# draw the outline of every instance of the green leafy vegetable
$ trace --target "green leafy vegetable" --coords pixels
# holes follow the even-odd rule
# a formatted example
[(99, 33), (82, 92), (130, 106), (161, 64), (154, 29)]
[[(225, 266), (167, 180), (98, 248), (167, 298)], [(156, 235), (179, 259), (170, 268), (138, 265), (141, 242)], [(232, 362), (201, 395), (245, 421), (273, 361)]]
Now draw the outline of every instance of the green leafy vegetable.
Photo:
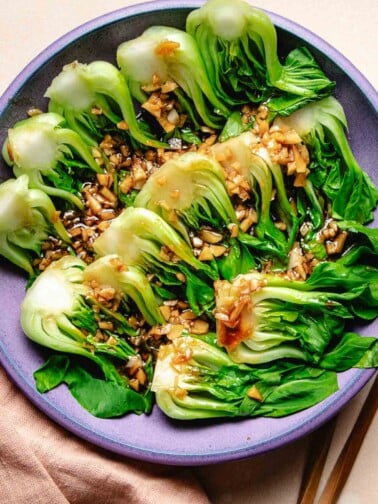
[[(333, 362), (331, 369), (337, 371), (344, 370), (342, 362), (347, 360), (355, 364), (363, 358), (365, 352), (373, 352), (378, 340), (366, 337), (359, 345), (354, 341), (347, 344), (348, 336), (344, 334), (345, 322), (353, 317), (353, 312), (350, 306), (363, 295), (366, 289), (376, 284), (376, 271), (374, 276), (357, 287), (355, 280), (350, 281), (356, 287), (352, 289), (339, 288), (343, 281), (338, 282), (338, 293), (331, 290), (314, 290), (313, 285), (324, 287), (329, 285), (330, 280), (318, 275), (312, 282), (297, 282), (284, 279), (271, 274), (251, 273), (237, 277), (233, 282), (219, 281), (215, 282), (216, 299), (217, 343), (226, 348), (231, 358), (236, 362), (255, 364), (274, 361), (278, 359), (293, 359), (307, 362), (322, 367), (323, 360), (330, 353), (327, 362)], [(345, 273), (346, 279), (344, 285), (348, 284), (348, 273)], [(372, 303), (377, 310), (377, 298)]]
[(237, 222), (235, 212), (225, 186), (225, 178), (221, 166), (213, 159), (205, 155), (197, 153), (185, 153), (177, 159), (171, 159), (161, 166), (158, 171), (151, 175), (142, 189), (137, 196), (134, 203), (136, 207), (143, 207), (158, 214), (173, 227), (179, 231), (184, 238), (189, 242), (189, 229), (199, 230), (202, 225), (208, 225), (220, 228), (225, 227), (229, 224)]
[(307, 102), (327, 96), (333, 91), (335, 84), (329, 80), (306, 48), (296, 48), (287, 57), (282, 65), (277, 52), (277, 35), (274, 25), (266, 13), (240, 0), (231, 3), (226, 0), (209, 0), (201, 7), (191, 12), (187, 18), (186, 29), (195, 39), (199, 48), (212, 86), (218, 97), (229, 105), (234, 106), (243, 103), (259, 103), (266, 101), (269, 108), (275, 113), (279, 112), (286, 115), (301, 107)]
[(52, 234), (66, 242), (70, 243), (70, 238), (59, 217), (55, 207), (49, 196), (39, 189), (28, 189), (28, 175), (22, 175), (16, 179), (8, 179), (0, 185), (0, 253), (10, 261), (26, 271), (32, 276), (34, 272), (33, 259), (40, 254), (42, 243)]
[(164, 323), (164, 320), (159, 310), (158, 304), (146, 275), (142, 271), (135, 267), (123, 264), (119, 257), (113, 254), (99, 258), (84, 269), (83, 277), (84, 281), (89, 283), (93, 281), (100, 285), (109, 286), (113, 287), (117, 292), (120, 292), (135, 302), (138, 309), (146, 320), (151, 326)]
[(50, 99), (49, 110), (63, 115), (72, 129), (76, 131), (91, 145), (97, 145), (96, 140), (91, 133), (93, 121), (90, 114), (92, 107), (98, 107), (109, 121), (117, 125), (120, 121), (124, 120), (132, 138), (141, 144), (153, 147), (164, 147), (164, 143), (157, 141), (153, 136), (146, 133), (136, 119), (136, 114), (130, 92), (122, 74), (114, 65), (105, 61), (93, 61), (92, 63), (86, 64), (75, 62), (65, 66), (60, 74), (55, 77), (45, 94)]
[(224, 279), (230, 281), (240, 274), (244, 274), (256, 268), (257, 262), (257, 258), (243, 242), (234, 238), (230, 240), (229, 248), (226, 255), (222, 257), (217, 261), (217, 265), (220, 272), (220, 276)]
[(154, 83), (158, 87), (168, 81), (172, 81), (179, 86), (179, 91), (185, 95), (183, 100), (178, 92), (179, 101), (190, 115), (193, 109), (207, 126), (218, 128), (224, 123), (229, 111), (222, 101), (218, 99), (208, 78), (197, 46), (193, 38), (186, 32), (175, 28), (164, 26), (152, 26), (143, 32), (141, 36), (121, 44), (117, 50), (117, 62), (130, 88), (131, 93), (140, 103), (144, 103), (148, 96), (146, 92)]
[[(347, 231), (352, 238), (351, 248), (358, 246), (365, 245), (369, 250), (370, 248), (371, 253), (377, 255), (378, 253), (378, 228), (370, 227), (365, 226), (358, 222), (354, 221), (338, 221), (338, 226), (342, 231)], [(346, 257), (350, 254), (351, 250), (349, 250), (344, 256), (342, 260), (344, 262), (346, 261)]]
[(257, 415), (278, 417), (296, 412), (314, 405), (324, 399), (337, 390), (337, 382), (335, 373), (299, 365), (284, 364), (267, 367), (251, 367), (244, 365), (236, 365), (221, 349), (200, 339), (187, 336), (177, 339), (161, 348), (156, 365), (152, 388), (155, 393), (157, 403), (164, 413), (174, 419), (187, 420), (222, 417), (253, 416)]
[(21, 310), (21, 325), (28, 338), (55, 353), (33, 374), (40, 394), (64, 384), (83, 408), (99, 418), (119, 417), (129, 412), (150, 413), (154, 398), (163, 412), (176, 420), (289, 415), (319, 403), (337, 390), (337, 373), (353, 368), (378, 367), (378, 338), (358, 335), (358, 327), (378, 317), (378, 229), (365, 225), (373, 219), (378, 199), (378, 190), (357, 161), (346, 136), (347, 123), (341, 104), (330, 95), (336, 85), (324, 73), (307, 47), (295, 47), (288, 55), (278, 54), (277, 31), (267, 14), (243, 1), (210, 0), (187, 16), (186, 31), (164, 26), (153, 26), (116, 48), (117, 67), (106, 61), (66, 64), (46, 91), (50, 110), (18, 122), (10, 129), (1, 154), (16, 176), (0, 185), (0, 254), (29, 273), (30, 279)]
[[(217, 272), (210, 266), (200, 261), (195, 257), (191, 247), (176, 231), (157, 214), (144, 208), (129, 207), (123, 210), (121, 214), (115, 219), (101, 236), (94, 241), (94, 251), (100, 256), (116, 253), (125, 265), (139, 267), (144, 271), (156, 273), (164, 284), (171, 284), (183, 286), (183, 281), (177, 278), (182, 273), (186, 279), (185, 287), (188, 291), (193, 310), (197, 313), (209, 306), (209, 282), (217, 277)], [(201, 288), (197, 292), (193, 292), (193, 283)], [(204, 306), (199, 300), (205, 300)], [(211, 299), (215, 298), (212, 291)]]
[[(249, 183), (253, 195), (258, 216), (254, 234), (259, 240), (271, 242), (282, 253), (287, 254), (292, 245), (298, 229), (299, 221), (289, 201), (281, 167), (273, 163), (266, 148), (259, 145), (257, 137), (251, 132), (246, 132), (235, 138), (231, 138), (224, 142), (215, 144), (212, 148), (215, 158), (219, 159), (226, 172), (237, 169), (239, 174)], [(274, 199), (278, 214), (287, 226), (288, 236), (277, 228), (272, 218), (272, 204), (274, 191), (276, 195)]]
[(218, 138), (219, 142), (224, 142), (231, 138), (237, 137), (246, 131), (247, 131), (253, 127), (253, 123), (243, 123), (242, 118), (242, 114), (238, 111), (234, 111), (228, 118)]
[(214, 276), (208, 266), (202, 263), (196, 259), (190, 246), (179, 236), (177, 232), (158, 215), (151, 211), (144, 208), (129, 207), (123, 210), (119, 216), (111, 222), (110, 226), (106, 230), (94, 243), (94, 250), (100, 256), (108, 255), (113, 253), (117, 254), (126, 265), (139, 266), (145, 269), (150, 262), (154, 263), (165, 262), (165, 258), (161, 256), (161, 247), (165, 246), (180, 259), (197, 270), (208, 272), (210, 276)]
[[(361, 168), (353, 154), (345, 133), (347, 122), (342, 106), (334, 97), (329, 97), (320, 101), (306, 106), (286, 118), (277, 118), (274, 124), (295, 129), (298, 133), (312, 149), (314, 160), (312, 167), (314, 174), (313, 183), (325, 192), (332, 206), (331, 211), (334, 218), (346, 220), (355, 220), (363, 224), (371, 220), (378, 200), (378, 190), (368, 175)], [(332, 163), (327, 162), (330, 150), (333, 151)]]
[[(30, 187), (40, 189), (49, 195), (65, 199), (80, 208), (84, 207), (81, 199), (64, 188), (59, 187), (60, 179), (55, 169), (65, 163), (66, 158), (71, 158), (75, 155), (79, 156), (93, 172), (102, 173), (101, 169), (93, 157), (90, 149), (78, 133), (65, 126), (65, 118), (53, 112), (40, 114), (18, 122), (8, 132), (8, 136), (3, 147), (3, 157), (8, 164), (13, 167), (14, 175), (18, 177), (24, 174), (28, 175)], [(48, 184), (49, 178), (53, 178), (56, 183), (56, 187)]]
[[(127, 362), (130, 357), (135, 355), (135, 351), (125, 340), (114, 333), (108, 341), (99, 341), (95, 338), (98, 326), (94, 310), (87, 300), (90, 295), (90, 288), (83, 281), (84, 262), (74, 256), (65, 256), (59, 260), (54, 262), (39, 276), (28, 290), (21, 306), (21, 325), (27, 337), (39, 344), (53, 350), (80, 355), (94, 361), (102, 370), (106, 378), (124, 385), (126, 381), (117, 371), (114, 363), (105, 357), (116, 358)], [(125, 322), (123, 329), (129, 325)]]
[(131, 389), (112, 381), (107, 381), (103, 379), (95, 377), (67, 356), (63, 354), (52, 354), (44, 365), (34, 372), (34, 377), (36, 381), (37, 391), (44, 393), (64, 383), (67, 385), (72, 395), (80, 404), (84, 408), (96, 417), (105, 418), (112, 418), (121, 416), (131, 411), (135, 413), (150, 413), (152, 406), (152, 396), (150, 391), (144, 394), (138, 393)]

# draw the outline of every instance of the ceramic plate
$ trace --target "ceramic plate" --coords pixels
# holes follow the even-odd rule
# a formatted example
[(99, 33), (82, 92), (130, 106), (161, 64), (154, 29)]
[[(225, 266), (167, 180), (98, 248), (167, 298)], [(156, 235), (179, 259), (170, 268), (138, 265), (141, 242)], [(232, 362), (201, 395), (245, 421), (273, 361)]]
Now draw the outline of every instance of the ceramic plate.
[[(198, 422), (179, 422), (168, 419), (155, 407), (150, 417), (130, 415), (119, 419), (104, 420), (92, 417), (75, 402), (64, 386), (43, 395), (36, 392), (32, 372), (44, 362), (43, 351), (24, 337), (19, 324), (19, 307), (24, 294), (25, 276), (0, 258), (0, 360), (7, 372), (28, 398), (49, 417), (76, 435), (98, 446), (133, 458), (160, 463), (188, 465), (213, 463), (249, 457), (280, 447), (312, 431), (337, 413), (371, 378), (374, 371), (352, 370), (339, 375), (339, 391), (318, 405), (299, 413), (280, 419), (251, 419)], [(63, 65), (75, 60), (87, 63), (96, 59), (105, 59), (114, 63), (118, 43), (137, 36), (152, 24), (163, 24), (184, 28), (187, 12), (203, 3), (194, 1), (158, 1), (138, 5), (113, 12), (82, 25), (54, 43), (29, 64), (10, 86), (0, 100), (0, 141), (2, 145), (8, 128), (23, 117), (30, 106), (46, 107), (43, 95), (52, 78), (59, 73)], [(375, 136), (378, 129), (377, 94), (361, 74), (339, 53), (315, 35), (286, 19), (269, 13), (278, 30), (280, 49), (285, 53), (298, 44), (308, 45), (328, 76), (337, 82), (336, 95), (343, 105), (349, 121), (351, 144), (358, 160), (377, 183), (378, 143)], [(11, 176), (10, 170), (0, 161), (0, 181)], [(377, 334), (377, 323), (361, 330), (362, 334)], [(361, 117), (365, 120), (361, 128)]]

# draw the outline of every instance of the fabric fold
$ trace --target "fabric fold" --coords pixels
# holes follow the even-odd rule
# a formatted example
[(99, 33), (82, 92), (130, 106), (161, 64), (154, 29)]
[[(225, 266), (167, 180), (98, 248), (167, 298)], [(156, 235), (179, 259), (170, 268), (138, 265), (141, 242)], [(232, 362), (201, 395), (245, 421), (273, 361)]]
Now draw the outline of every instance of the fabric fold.
[(113, 504), (159, 504), (163, 502), (182, 504), (209, 504), (210, 502), (191, 468), (185, 468), (159, 465), (131, 460), (96, 447), (76, 437), (47, 418), (25, 398), (15, 385), (10, 382), (5, 372), (0, 369), (0, 402), (1, 406), (0, 427), (0, 504), (68, 504), (91, 504), (99, 502)]

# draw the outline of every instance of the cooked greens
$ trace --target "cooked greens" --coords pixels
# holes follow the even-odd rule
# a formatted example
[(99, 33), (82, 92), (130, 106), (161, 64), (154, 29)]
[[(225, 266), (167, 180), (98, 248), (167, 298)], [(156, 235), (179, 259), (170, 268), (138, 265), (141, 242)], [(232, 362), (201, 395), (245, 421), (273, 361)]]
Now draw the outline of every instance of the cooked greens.
[[(88, 304), (89, 288), (84, 282), (83, 273), (85, 265), (79, 258), (67, 256), (53, 263), (39, 276), (28, 290), (21, 307), (21, 324), (26, 335), (31, 339), (42, 345), (54, 350), (81, 355), (93, 360), (102, 368), (105, 373), (110, 372), (112, 377), (114, 371), (106, 359), (103, 363), (102, 356), (106, 355), (123, 359), (127, 359), (135, 353), (130, 346), (123, 340), (118, 338), (110, 343), (96, 341), (95, 336), (97, 322), (93, 308)], [(128, 331), (126, 323), (122, 329)]]
[(329, 95), (336, 85), (327, 78), (307, 48), (296, 48), (287, 55), (283, 65), (280, 61), (277, 49), (277, 34), (275, 28), (268, 15), (261, 10), (253, 7), (246, 2), (238, 0), (232, 3), (226, 0), (209, 0), (202, 7), (191, 12), (187, 18), (186, 29), (195, 39), (201, 52), (212, 87), (219, 98), (229, 105), (266, 102), (272, 112), (287, 115), (308, 102)]
[[(222, 159), (221, 163), (226, 171), (237, 166), (240, 173), (250, 186), (255, 200), (255, 206), (257, 213), (257, 222), (255, 230), (255, 236), (262, 241), (270, 242), (282, 253), (287, 254), (291, 248), (297, 233), (299, 220), (289, 200), (281, 167), (274, 163), (266, 147), (260, 145), (258, 138), (250, 132), (246, 132), (238, 136), (216, 144), (212, 148), (216, 157)], [(276, 211), (286, 226), (287, 236), (278, 229), (273, 220), (271, 207), (274, 203), (277, 207)], [(276, 196), (272, 198), (273, 191), (277, 192)]]
[[(95, 252), (101, 257), (110, 253), (117, 253), (126, 264), (137, 266), (143, 269), (148, 269), (150, 263), (157, 265), (166, 262), (165, 258), (160, 255), (161, 246), (166, 246), (175, 256), (196, 270), (202, 271), (212, 276), (211, 271), (205, 264), (196, 259), (191, 248), (175, 230), (160, 217), (152, 211), (142, 208), (129, 207), (122, 212), (110, 225), (106, 230), (94, 243)], [(178, 260), (173, 257), (171, 261), (173, 265)]]
[[(254, 272), (238, 276), (233, 282), (219, 281), (215, 284), (216, 299), (217, 341), (219, 345), (226, 348), (233, 361), (252, 364), (259, 364), (284, 359), (293, 359), (336, 371), (341, 371), (358, 365), (360, 361), (371, 362), (372, 366), (378, 366), (377, 339), (355, 337), (346, 330), (346, 324), (354, 315), (352, 306), (366, 290), (377, 284), (378, 272), (373, 270), (369, 279), (362, 276), (358, 285), (349, 286), (345, 289), (343, 280), (339, 280), (337, 290), (329, 280), (318, 281), (318, 287), (327, 287), (331, 283), (331, 291), (315, 290), (305, 282), (295, 282), (281, 278), (278, 282), (275, 276)], [(349, 273), (344, 271), (345, 275), (344, 280), (348, 282)]]
[(194, 229), (199, 230), (202, 225), (206, 224), (221, 228), (237, 222), (235, 211), (226, 189), (224, 173), (220, 165), (214, 160), (207, 156), (196, 153), (185, 153), (180, 158), (170, 160), (161, 166), (158, 171), (151, 175), (135, 199), (134, 203), (136, 207), (143, 207), (156, 213), (177, 230), (189, 241), (189, 234), (188, 229)]
[(83, 275), (85, 282), (89, 283), (94, 280), (97, 284), (110, 286), (134, 302), (138, 309), (146, 320), (148, 324), (152, 326), (156, 324), (162, 324), (164, 320), (159, 310), (158, 303), (147, 277), (142, 270), (132, 266), (124, 264), (118, 256), (114, 254), (98, 258), (85, 269)]
[[(89, 169), (96, 173), (103, 172), (92, 155), (91, 151), (78, 133), (66, 126), (64, 118), (58, 114), (50, 112), (40, 114), (18, 122), (8, 131), (8, 136), (3, 147), (3, 158), (11, 166), (16, 177), (26, 174), (29, 179), (29, 186), (43, 191), (48, 195), (65, 199), (80, 208), (84, 205), (74, 190), (70, 191), (60, 185), (65, 182), (60, 169), (68, 172), (69, 176), (73, 178), (72, 168), (78, 167), (79, 170), (85, 168)], [(75, 154), (84, 164), (71, 163)]]
[[(126, 320), (119, 314), (115, 314), (95, 301), (91, 302), (90, 288), (84, 277), (85, 263), (76, 257), (66, 256), (50, 265), (35, 281), (28, 290), (21, 306), (21, 325), (27, 337), (39, 344), (52, 350), (80, 356), (94, 362), (101, 370), (109, 385), (99, 385), (108, 389), (112, 387), (121, 392), (121, 401), (130, 396), (135, 403), (135, 392), (130, 388), (127, 378), (117, 370), (117, 361), (127, 362), (136, 356), (136, 352), (122, 336), (133, 331)], [(61, 381), (65, 381), (69, 386), (74, 385), (77, 378), (71, 369), (67, 376), (69, 360), (65, 359), (64, 371), (62, 374), (61, 361), (57, 369), (60, 378), (53, 372), (53, 379), (57, 382), (49, 385), (39, 383), (39, 388), (51, 389)], [(109, 338), (104, 341), (97, 338), (97, 330), (101, 325), (101, 312), (112, 319), (115, 328), (109, 331)], [(39, 381), (46, 380), (46, 374), (51, 372), (51, 364), (38, 371)], [(85, 372), (78, 370), (80, 382), (77, 386), (83, 388), (86, 383), (82, 376)], [(141, 399), (138, 403), (144, 405), (142, 411), (148, 411), (150, 402)], [(125, 403), (124, 412), (130, 409)], [(92, 386), (89, 376), (86, 381)], [(89, 278), (93, 278), (94, 272), (92, 271)]]
[(30, 189), (28, 176), (24, 174), (15, 179), (11, 178), (0, 184), (0, 254), (33, 276), (34, 272), (32, 260), (40, 254), (43, 242), (52, 234), (65, 242), (70, 242), (70, 237), (67, 232), (52, 201), (46, 193), (38, 189)]
[(335, 88), (307, 47), (296, 47), (287, 54), (280, 54), (276, 29), (266, 13), (242, 1), (210, 0), (187, 16), (186, 30), (154, 25), (114, 49), (117, 66), (107, 61), (69, 62), (47, 88), (48, 112), (40, 111), (10, 127), (1, 153), (16, 177), (0, 184), (0, 254), (28, 273), (29, 281), (21, 310), (21, 324), (26, 336), (49, 352), (47, 360), (34, 374), (38, 391), (43, 393), (65, 383), (76, 400), (93, 415), (104, 418), (120, 416), (128, 412), (150, 413), (154, 400), (167, 417), (184, 420), (224, 417), (286, 416), (319, 403), (338, 389), (337, 373), (350, 369), (378, 367), (377, 337), (358, 334), (358, 328), (376, 319), (378, 312), (378, 230), (371, 225), (378, 200), (378, 190), (355, 158), (347, 137), (347, 121), (341, 104), (331, 94)]
[(96, 145), (96, 135), (102, 135), (97, 132), (92, 120), (93, 116), (90, 112), (93, 107), (98, 107), (109, 121), (117, 126), (122, 120), (126, 123), (121, 127), (130, 131), (131, 137), (141, 144), (156, 147), (161, 147), (165, 146), (151, 135), (145, 132), (137, 120), (135, 110), (129, 90), (119, 69), (107, 61), (95, 61), (89, 64), (74, 62), (64, 67), (62, 71), (52, 82), (44, 95), (50, 98), (49, 107), (50, 111), (62, 114), (71, 128), (79, 133), (89, 144)]
[(333, 97), (329, 97), (320, 101), (306, 106), (286, 118), (277, 118), (275, 123), (281, 126), (295, 129), (304, 141), (311, 147), (312, 155), (312, 163), (310, 170), (309, 180), (316, 188), (324, 192), (332, 205), (331, 215), (338, 219), (355, 220), (364, 224), (372, 220), (374, 211), (378, 201), (378, 191), (368, 175), (362, 170), (353, 154), (346, 135), (347, 122), (344, 111), (340, 103)]
[(336, 373), (306, 366), (297, 363), (293, 365), (284, 362), (267, 367), (256, 368), (244, 365), (237, 365), (209, 339), (208, 341), (188, 336), (177, 339), (165, 346), (161, 347), (154, 374), (152, 389), (155, 393), (158, 406), (171, 418), (186, 420), (225, 417), (251, 417), (260, 415), (265, 416), (280, 417), (309, 407), (324, 399), (337, 390)]
[(141, 103), (145, 103), (147, 99), (147, 91), (157, 89), (162, 85), (169, 86), (169, 82), (173, 82), (178, 88), (172, 87), (177, 94), (179, 103), (186, 113), (192, 114), (208, 126), (218, 128), (224, 121), (219, 115), (226, 117), (228, 113), (228, 109), (216, 96), (213, 88), (207, 77), (206, 71), (203, 65), (199, 49), (190, 35), (184, 31), (169, 27), (161, 26), (151, 26), (140, 37), (123, 43), (117, 48), (117, 62), (130, 88), (132, 95)]
[[(154, 274), (165, 284), (184, 288), (187, 298), (192, 309), (198, 314), (205, 310), (210, 310), (213, 305), (214, 296), (210, 281), (217, 277), (216, 272), (207, 264), (196, 258), (189, 244), (167, 223), (157, 214), (149, 210), (142, 208), (129, 207), (120, 214), (94, 243), (94, 250), (98, 256), (102, 256), (115, 253), (119, 256), (126, 266), (133, 266)], [(180, 278), (180, 274), (184, 274), (184, 281)]]

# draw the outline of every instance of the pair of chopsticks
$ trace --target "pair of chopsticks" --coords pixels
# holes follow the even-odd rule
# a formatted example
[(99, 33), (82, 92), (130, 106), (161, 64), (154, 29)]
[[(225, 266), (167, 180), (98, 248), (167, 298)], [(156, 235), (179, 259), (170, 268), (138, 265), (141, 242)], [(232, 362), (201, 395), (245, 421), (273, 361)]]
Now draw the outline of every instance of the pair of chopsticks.
[[(317, 504), (336, 504), (342, 490), (347, 480), (356, 458), (363, 440), (373, 419), (378, 406), (378, 376), (377, 376), (367, 397), (351, 432), (333, 468)], [(297, 504), (313, 504), (316, 496), (322, 473), (331, 443), (337, 420), (337, 416), (321, 428), (315, 432), (313, 436), (309, 455), (304, 472), (300, 491)]]

